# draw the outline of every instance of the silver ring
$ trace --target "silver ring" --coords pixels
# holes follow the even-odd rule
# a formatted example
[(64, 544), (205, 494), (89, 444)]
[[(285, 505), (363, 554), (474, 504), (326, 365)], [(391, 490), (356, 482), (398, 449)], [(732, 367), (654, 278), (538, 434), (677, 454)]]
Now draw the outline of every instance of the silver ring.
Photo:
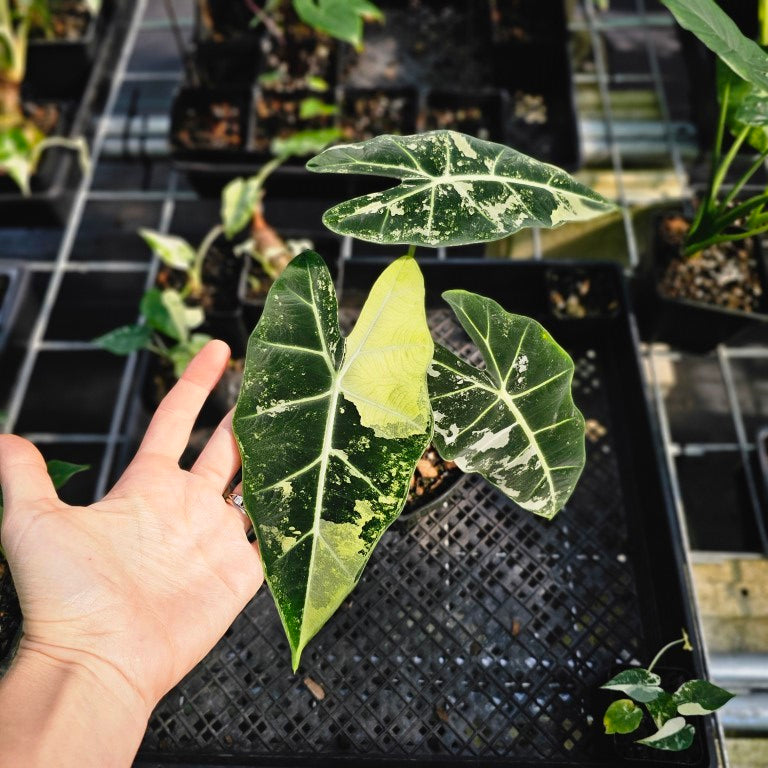
[(243, 500), (243, 496), (239, 494), (231, 493), (227, 495), (226, 500), (228, 503), (236, 508), (247, 518), (248, 516), (244, 506)]

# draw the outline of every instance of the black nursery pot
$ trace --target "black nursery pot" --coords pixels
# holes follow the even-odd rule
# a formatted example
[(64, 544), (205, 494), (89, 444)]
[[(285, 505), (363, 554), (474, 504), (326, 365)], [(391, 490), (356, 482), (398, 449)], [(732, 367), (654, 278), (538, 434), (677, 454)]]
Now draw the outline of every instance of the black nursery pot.
[(245, 150), (248, 138), (251, 104), (250, 89), (245, 87), (181, 87), (175, 96), (171, 108), (171, 143), (176, 155), (181, 158), (191, 156), (200, 160), (210, 160), (234, 158)]
[(719, 344), (734, 340), (738, 336), (763, 327), (768, 329), (768, 266), (758, 237), (749, 239), (762, 291), (757, 309), (751, 313), (687, 299), (671, 298), (662, 294), (659, 289), (659, 284), (666, 269), (672, 260), (679, 255), (678, 248), (664, 240), (661, 235), (661, 224), (663, 220), (661, 216), (654, 219), (653, 248), (641, 266), (637, 282), (638, 319), (643, 338), (652, 341), (664, 342), (688, 352), (699, 353), (710, 353)]
[(768, 427), (763, 427), (758, 431), (755, 442), (758, 469), (761, 477), (761, 486), (760, 490), (762, 503), (762, 511), (764, 524), (768, 526)]
[(2, 359), (3, 353), (11, 337), (15, 322), (18, 317), (26, 295), (29, 283), (29, 274), (24, 265), (20, 264), (0, 262), (0, 362)]
[[(98, 19), (91, 16), (81, 37), (73, 40), (51, 39), (33, 39), (29, 41), (25, 81), (33, 87), (35, 92), (47, 97), (60, 98), (70, 98), (79, 95), (82, 91), (95, 58), (97, 46), (97, 25)], [(52, 10), (55, 14), (55, 5)]]
[(445, 129), (454, 130), (474, 136), (484, 140), (501, 142), (505, 141), (504, 126), (504, 116), (506, 112), (506, 93), (502, 91), (483, 93), (440, 91), (434, 91), (428, 94), (425, 117), (425, 130)]
[[(248, 256), (244, 255), (238, 291), (238, 299), (243, 311), (243, 318), (249, 335), (257, 324), (262, 314), (267, 295), (268, 289), (257, 296), (250, 296), (248, 280), (252, 265), (252, 259)], [(333, 280), (337, 284), (342, 272), (342, 259), (340, 253), (340, 241), (336, 238), (327, 236), (323, 237), (313, 237), (312, 233), (297, 231), (293, 232), (284, 230), (279, 233), (283, 239), (309, 239), (313, 244), (313, 250), (319, 254), (327, 264)]]

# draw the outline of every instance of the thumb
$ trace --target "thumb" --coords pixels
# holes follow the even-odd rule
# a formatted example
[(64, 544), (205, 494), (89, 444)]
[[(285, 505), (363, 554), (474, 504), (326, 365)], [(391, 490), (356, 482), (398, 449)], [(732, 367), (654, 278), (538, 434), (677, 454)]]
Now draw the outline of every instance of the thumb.
[(44, 501), (50, 501), (58, 499), (53, 484), (48, 474), (46, 464), (38, 449), (26, 439), (13, 435), (0, 435), (0, 484), (2, 488), (6, 519), (17, 507), (29, 507)]

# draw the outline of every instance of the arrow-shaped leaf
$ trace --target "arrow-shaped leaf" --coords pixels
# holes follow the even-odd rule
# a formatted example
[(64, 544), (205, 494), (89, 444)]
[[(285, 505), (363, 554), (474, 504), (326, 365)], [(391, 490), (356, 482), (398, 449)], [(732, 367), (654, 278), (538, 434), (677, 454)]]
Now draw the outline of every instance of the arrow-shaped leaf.
[(601, 687), (603, 689), (621, 691), (636, 701), (645, 703), (655, 700), (665, 692), (660, 686), (661, 680), (658, 675), (641, 668), (634, 668), (621, 672)]
[(768, 90), (768, 56), (757, 43), (744, 35), (738, 27), (714, 0), (662, 0), (663, 4), (670, 10), (680, 25), (691, 32), (707, 47), (738, 75), (763, 91)]
[(323, 626), (356, 584), (375, 544), (403, 508), (413, 468), (429, 441), (430, 417), (425, 374), (434, 348), (426, 323), (423, 280), (415, 259), (404, 257), (391, 264), (376, 282), (351, 335), (345, 340), (340, 333), (334, 286), (324, 261), (309, 251), (295, 258), (271, 287), (263, 314), (249, 341), (243, 383), (234, 418), (234, 430), (242, 456), (245, 505), (257, 531), (266, 575), (291, 646), (294, 670), (308, 641)]
[(671, 751), (681, 751), (690, 747), (693, 741), (695, 730), (693, 726), (687, 723), (683, 717), (678, 717), (668, 720), (655, 734), (636, 742), (657, 749)]
[(195, 262), (195, 251), (186, 240), (178, 236), (168, 235), (150, 229), (140, 229), (139, 234), (163, 263), (172, 268), (184, 271), (189, 269)]
[(478, 472), (525, 509), (550, 519), (562, 507), (574, 489), (585, 463), (584, 419), (572, 401), (571, 388), (574, 367), (571, 359), (540, 324), (530, 318), (508, 313), (493, 300), (457, 289), (443, 294), (464, 328), (481, 351), (486, 364), (485, 371), (474, 368), (443, 347), (437, 345), (428, 380), (435, 425), (435, 443), (441, 456), (456, 463), (464, 472)]
[(332, 231), (379, 243), (442, 246), (497, 240), (526, 227), (554, 227), (568, 221), (589, 219), (613, 210), (615, 206), (556, 167), (538, 161), (505, 146), (451, 131), (441, 130), (410, 136), (381, 136), (356, 144), (335, 146), (325, 150), (307, 163), (308, 170), (326, 173), (363, 174), (402, 179), (398, 186), (343, 202), (326, 211), (322, 220)]

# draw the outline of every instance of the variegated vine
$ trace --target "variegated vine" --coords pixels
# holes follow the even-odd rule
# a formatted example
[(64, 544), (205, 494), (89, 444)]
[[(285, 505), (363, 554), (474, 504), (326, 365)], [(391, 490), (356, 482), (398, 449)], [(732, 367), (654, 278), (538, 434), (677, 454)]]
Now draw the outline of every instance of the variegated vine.
[(666, 645), (657, 654), (647, 668), (634, 667), (620, 672), (601, 688), (621, 692), (630, 697), (614, 701), (607, 709), (603, 719), (606, 734), (626, 734), (635, 732), (644, 720), (643, 705), (657, 730), (636, 742), (651, 748), (668, 751), (679, 751), (687, 749), (692, 745), (695, 735), (695, 727), (687, 722), (685, 717), (711, 714), (733, 698), (733, 694), (705, 680), (690, 680), (681, 684), (674, 693), (668, 693), (661, 686), (661, 677), (653, 671), (662, 656), (676, 646), (681, 645), (683, 650), (693, 651), (687, 634), (684, 630), (681, 638)]

